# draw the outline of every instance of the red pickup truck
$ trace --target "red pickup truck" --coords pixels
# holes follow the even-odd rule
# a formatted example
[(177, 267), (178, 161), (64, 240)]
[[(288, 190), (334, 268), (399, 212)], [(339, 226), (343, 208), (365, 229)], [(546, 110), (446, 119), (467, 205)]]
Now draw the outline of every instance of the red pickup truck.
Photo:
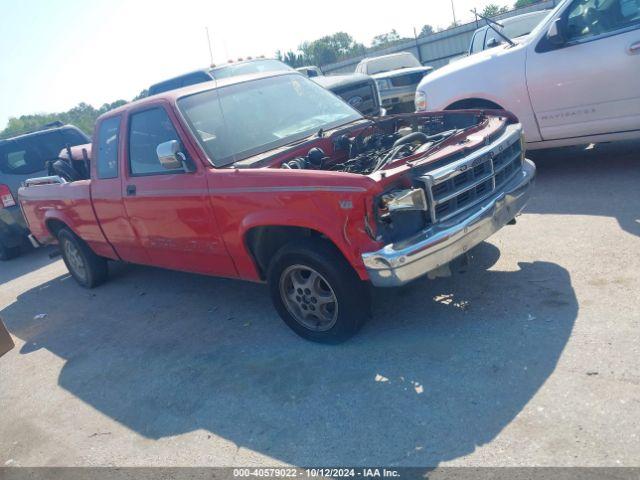
[(524, 157), (521, 128), (514, 116), (502, 111), (467, 111), (409, 114), (367, 119), (331, 93), (294, 71), (232, 78), (163, 93), (112, 110), (97, 120), (90, 156), (90, 179), (73, 173), (73, 161), (56, 176), (27, 180), (18, 195), (35, 242), (42, 244), (58, 242), (67, 268), (80, 285), (91, 288), (106, 280), (108, 260), (118, 260), (204, 274), (267, 283), (277, 312), (297, 334), (314, 341), (339, 342), (354, 334), (369, 314), (369, 284), (384, 287), (402, 285), (450, 262), (514, 219), (527, 202), (536, 167)]

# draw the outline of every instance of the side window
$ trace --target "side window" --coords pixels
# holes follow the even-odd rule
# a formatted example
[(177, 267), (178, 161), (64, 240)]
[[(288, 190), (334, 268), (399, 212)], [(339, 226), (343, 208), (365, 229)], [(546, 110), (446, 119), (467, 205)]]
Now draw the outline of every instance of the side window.
[(567, 38), (569, 41), (582, 39), (611, 32), (632, 26), (640, 26), (640, 0), (576, 0), (569, 8), (567, 12), (566, 23)]
[(472, 40), (471, 53), (472, 54), (480, 51), (483, 49), (484, 39), (486, 33), (486, 29), (482, 29), (475, 32)]
[[(130, 117), (129, 136), (129, 170), (132, 175), (146, 175), (172, 172), (163, 167), (159, 161), (156, 150), (159, 144), (172, 140), (177, 140), (181, 145), (180, 150), (185, 151), (172, 123), (166, 112), (163, 108), (157, 107), (134, 114)], [(182, 169), (173, 172), (182, 174)]]
[(99, 128), (98, 133), (97, 173), (99, 179), (118, 178), (118, 149), (120, 121), (120, 116), (116, 116), (102, 121)]
[(487, 49), (493, 48), (497, 46), (502, 42), (502, 38), (492, 29), (488, 29), (486, 33), (486, 37), (484, 47), (485, 51)]

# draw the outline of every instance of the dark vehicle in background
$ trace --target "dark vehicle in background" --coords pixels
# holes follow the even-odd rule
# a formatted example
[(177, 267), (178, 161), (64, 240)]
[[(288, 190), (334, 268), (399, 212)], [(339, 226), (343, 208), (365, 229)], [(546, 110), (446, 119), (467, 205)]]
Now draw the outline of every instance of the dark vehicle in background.
[(312, 78), (320, 76), (324, 76), (324, 74), (320, 68), (316, 66), (306, 66), (302, 67), (296, 68), (296, 70), (309, 78)]
[(340, 97), (350, 105), (364, 115), (369, 116), (381, 116), (387, 113), (381, 106), (379, 93), (375, 80), (369, 76), (361, 74), (349, 74), (345, 75), (317, 76), (310, 79)]
[(273, 59), (258, 58), (254, 59), (249, 58), (247, 60), (235, 62), (198, 70), (169, 79), (152, 85), (149, 89), (149, 95), (153, 95), (172, 90), (204, 82), (248, 74), (284, 71), (293, 71), (291, 67), (281, 61)]
[(26, 133), (10, 138), (0, 140), (0, 260), (7, 260), (19, 255), (22, 246), (28, 243), (28, 236), (29, 232), (17, 201), (17, 192), (22, 183), (29, 178), (44, 176), (48, 173), (47, 162), (57, 159), (64, 148), (90, 143), (89, 137), (76, 127), (71, 125), (65, 125), (57, 123), (45, 125), (42, 129)]
[[(371, 77), (361, 74), (353, 74), (330, 76), (324, 76), (318, 67), (303, 67), (296, 70), (340, 97), (363, 114), (369, 116), (379, 116), (385, 114), (385, 110), (381, 108), (379, 92), (376, 83)], [(199, 83), (242, 75), (268, 72), (289, 71), (295, 71), (292, 67), (278, 60), (258, 58), (246, 60), (192, 72), (152, 85), (149, 89), (149, 96)], [(315, 75), (311, 74), (312, 68)]]

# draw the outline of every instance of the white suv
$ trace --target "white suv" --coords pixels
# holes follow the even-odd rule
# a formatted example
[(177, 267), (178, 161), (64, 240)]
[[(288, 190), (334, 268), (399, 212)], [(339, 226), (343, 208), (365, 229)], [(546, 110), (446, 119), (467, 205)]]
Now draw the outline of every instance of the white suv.
[(510, 110), (518, 117), (524, 128), (528, 149), (640, 138), (640, 0), (564, 0), (529, 35), (518, 41), (504, 44), (457, 61), (434, 72), (421, 81), (416, 92), (415, 104), (418, 111), (451, 109), (490, 108)]

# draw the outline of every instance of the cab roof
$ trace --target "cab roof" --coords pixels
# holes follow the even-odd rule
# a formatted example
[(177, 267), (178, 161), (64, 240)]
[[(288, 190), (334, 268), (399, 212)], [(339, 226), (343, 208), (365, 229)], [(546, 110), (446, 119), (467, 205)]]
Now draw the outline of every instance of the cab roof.
[(147, 104), (154, 104), (159, 100), (165, 100), (175, 104), (179, 98), (206, 91), (214, 90), (232, 85), (244, 83), (249, 83), (256, 80), (286, 75), (296, 75), (302, 78), (307, 78), (294, 70), (290, 71), (265, 72), (241, 75), (200, 83), (163, 92), (134, 101), (128, 103), (103, 114), (95, 121), (98, 122), (105, 118), (121, 114), (126, 112), (131, 109), (138, 108)]

